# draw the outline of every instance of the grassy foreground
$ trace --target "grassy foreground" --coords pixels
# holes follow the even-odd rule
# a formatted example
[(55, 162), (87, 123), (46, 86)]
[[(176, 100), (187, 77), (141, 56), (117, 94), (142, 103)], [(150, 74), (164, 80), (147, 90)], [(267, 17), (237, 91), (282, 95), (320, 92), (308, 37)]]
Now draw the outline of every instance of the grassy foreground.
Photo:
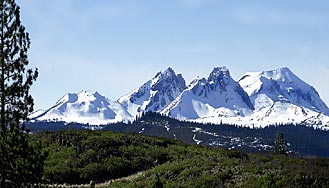
[(92, 180), (98, 183), (105, 182), (134, 174), (141, 171), (146, 171), (137, 177), (115, 181), (110, 185), (106, 183), (103, 187), (226, 187), (329, 187), (329, 159), (317, 158), (298, 158), (290, 156), (282, 156), (270, 154), (249, 154), (236, 150), (229, 150), (222, 148), (213, 148), (206, 146), (189, 145), (179, 141), (133, 134), (117, 133), (106, 131), (64, 131), (62, 132), (46, 132), (35, 135), (35, 139), (41, 140), (43, 144), (50, 153), (45, 163), (44, 180), (46, 184), (86, 184)]

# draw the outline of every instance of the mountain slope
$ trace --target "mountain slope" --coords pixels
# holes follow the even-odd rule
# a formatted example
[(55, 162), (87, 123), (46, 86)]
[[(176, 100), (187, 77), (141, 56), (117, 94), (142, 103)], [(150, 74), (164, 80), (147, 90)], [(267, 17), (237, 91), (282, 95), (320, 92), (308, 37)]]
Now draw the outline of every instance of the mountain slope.
[(182, 92), (180, 96), (167, 107), (162, 113), (163, 113), (172, 117), (183, 119), (194, 119), (210, 117), (228, 117), (245, 116), (250, 114), (253, 110), (253, 106), (248, 96), (238, 83), (231, 78), (229, 70), (225, 67), (218, 67), (213, 70), (209, 75), (208, 79), (203, 78), (194, 80), (188, 87), (187, 89)]
[(95, 125), (112, 123), (122, 121), (132, 120), (133, 119), (131, 115), (123, 109), (119, 103), (112, 101), (101, 95), (97, 92), (87, 91), (83, 91), (79, 93), (70, 93), (65, 95), (52, 107), (42, 113), (33, 114), (29, 117), (33, 120), (42, 121), (56, 121), (73, 122), (89, 124)]
[(181, 74), (176, 75), (173, 69), (169, 68), (162, 72), (157, 73), (154, 78), (148, 81), (139, 88), (136, 89), (127, 95), (122, 97), (117, 100), (132, 116), (135, 116), (142, 112), (146, 111), (159, 112), (162, 110), (176, 98), (186, 87), (185, 81)]
[(87, 123), (95, 125), (106, 124), (121, 121), (126, 122), (134, 119), (143, 112), (151, 111), (154, 112), (160, 112), (165, 115), (180, 119), (193, 121), (201, 123), (210, 123), (219, 124), (223, 123), (239, 125), (251, 127), (263, 127), (276, 124), (302, 124), (328, 130), (329, 124), (329, 110), (327, 106), (321, 99), (316, 90), (311, 86), (300, 79), (287, 68), (282, 68), (274, 70), (252, 73), (247, 73), (237, 82), (233, 80), (228, 69), (225, 67), (213, 68), (208, 78), (196, 79), (187, 87), (181, 74), (177, 74), (170, 68), (162, 72), (157, 73), (153, 78), (127, 95), (122, 97), (114, 102), (96, 92), (83, 92), (76, 94), (67, 94), (62, 98), (52, 107), (44, 111), (40, 110), (30, 115), (30, 119), (38, 121), (57, 121)]
[(324, 103), (315, 89), (311, 86), (300, 79), (294, 73), (285, 67), (279, 69), (253, 73), (247, 73), (240, 79), (239, 83), (249, 95), (252, 103), (255, 107), (255, 111), (248, 121), (253, 123), (267, 125), (265, 124), (286, 123), (302, 123), (302, 122), (311, 126), (316, 126), (320, 127), (328, 125), (329, 119), (328, 114), (329, 110), (325, 103)]
[(267, 71), (252, 73), (247, 73), (240, 79), (239, 83), (249, 95), (253, 104), (255, 105), (256, 110), (273, 105), (276, 101), (284, 99), (288, 102), (297, 106), (310, 109), (310, 110), (323, 113), (328, 114), (329, 110), (325, 103), (323, 102), (318, 93), (313, 87), (303, 81), (294, 74), (288, 68), (284, 67), (279, 69)]
[[(40, 140), (49, 152), (49, 156), (45, 163), (45, 178), (59, 187), (74, 187), (67, 184), (76, 184), (89, 183), (91, 179), (96, 182), (108, 182), (112, 183), (102, 187), (152, 187), (152, 185), (160, 185), (155, 187), (326, 187), (329, 183), (329, 160), (324, 158), (297, 157), (280, 155), (246, 153), (235, 149), (230, 150), (220, 147), (202, 147), (194, 145), (185, 144), (177, 140), (151, 137), (137, 134), (117, 133), (110, 131), (71, 131), (61, 132), (45, 132), (33, 135), (35, 139), (29, 139), (33, 141)], [(132, 180), (123, 179), (113, 181), (111, 180), (133, 174), (139, 171), (144, 171), (142, 175)], [(78, 187), (91, 187), (88, 185), (81, 185)], [(66, 185), (57, 185), (60, 183), (66, 183)], [(271, 136), (275, 137), (274, 131)], [(273, 145), (274, 140), (270, 139)]]

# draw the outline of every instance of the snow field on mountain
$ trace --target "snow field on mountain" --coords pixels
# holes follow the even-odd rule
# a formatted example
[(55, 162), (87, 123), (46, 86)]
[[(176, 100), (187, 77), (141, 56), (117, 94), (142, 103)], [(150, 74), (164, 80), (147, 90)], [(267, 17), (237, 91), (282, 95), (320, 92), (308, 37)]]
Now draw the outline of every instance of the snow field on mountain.
[(146, 82), (140, 87), (115, 101), (111, 101), (97, 92), (85, 91), (75, 94), (76, 93), (67, 94), (63, 97), (52, 107), (47, 110), (37, 111), (29, 116), (34, 121), (55, 121), (74, 122), (87, 124), (98, 125), (118, 122), (122, 121), (126, 122), (134, 120), (136, 116), (140, 116), (142, 112), (151, 111), (161, 113), (177, 119), (216, 124), (225, 123), (257, 128), (275, 124), (287, 124), (289, 123), (298, 124), (302, 123), (314, 127), (326, 129), (329, 127), (329, 110), (327, 106), (321, 99), (316, 90), (295, 75), (287, 68), (281, 68), (274, 70), (250, 73), (246, 73), (238, 82), (232, 79), (230, 75), (230, 71), (225, 67), (217, 67), (210, 73), (208, 78), (195, 79), (187, 87), (184, 79), (181, 74), (177, 74), (170, 68), (156, 74), (153, 78)]

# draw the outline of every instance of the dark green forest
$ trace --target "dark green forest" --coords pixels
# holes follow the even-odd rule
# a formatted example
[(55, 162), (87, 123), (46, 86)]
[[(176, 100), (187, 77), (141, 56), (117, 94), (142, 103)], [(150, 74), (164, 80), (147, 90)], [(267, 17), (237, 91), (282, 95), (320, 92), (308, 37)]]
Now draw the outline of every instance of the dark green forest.
[(324, 158), (297, 157), (286, 155), (278, 155), (271, 152), (264, 154), (256, 154), (246, 153), (239, 150), (231, 150), (224, 148), (216, 148), (204, 145), (192, 145), (171, 139), (151, 137), (133, 133), (117, 133), (110, 131), (71, 130), (69, 131), (45, 132), (33, 135), (33, 139), (41, 141), (49, 155), (45, 162), (43, 180), (45, 184), (65, 183), (72, 184), (85, 184), (93, 180), (99, 183), (127, 176), (141, 171), (145, 171), (142, 175), (133, 180), (114, 181), (110, 187), (329, 187), (329, 160)]
[[(110, 187), (329, 187), (329, 159), (320, 157), (329, 157), (329, 148), (327, 144), (328, 132), (307, 127), (303, 125), (275, 125), (260, 129), (253, 129), (234, 125), (222, 124), (218, 125), (210, 124), (202, 124), (180, 121), (154, 113), (145, 113), (133, 122), (112, 124), (98, 127), (73, 123), (67, 124), (60, 122), (37, 122), (25, 124), (33, 133), (33, 141), (40, 141), (49, 155), (45, 163), (43, 178), (43, 183), (48, 185), (59, 184), (87, 184), (92, 180), (98, 183), (106, 182), (141, 172), (144, 172), (135, 179), (114, 181)], [(281, 155), (275, 154), (276, 142), (284, 143), (284, 153), (280, 150)], [(193, 139), (193, 136), (202, 141), (198, 146)], [(196, 128), (203, 130), (196, 133)], [(212, 143), (219, 143), (222, 145), (212, 145)], [(259, 146), (270, 146), (264, 148)], [(100, 130), (90, 130), (96, 128)]]
[[(91, 129), (108, 130), (116, 132), (135, 133), (151, 136), (163, 137), (180, 140), (186, 143), (193, 144), (197, 143), (193, 140), (194, 134), (196, 139), (202, 141), (200, 144), (209, 145), (216, 147), (220, 146), (233, 149), (239, 149), (245, 152), (261, 153), (265, 153), (273, 150), (274, 144), (278, 134), (282, 133), (289, 146), (288, 149), (294, 156), (308, 156), (329, 157), (329, 145), (327, 144), (329, 132), (317, 129), (300, 124), (274, 125), (259, 129), (227, 124), (203, 124), (186, 121), (181, 121), (155, 113), (147, 112), (133, 122), (127, 123), (118, 123), (101, 126), (95, 126), (72, 123), (67, 124), (63, 122), (37, 122), (25, 124), (31, 131), (35, 133), (47, 130), (50, 131), (73, 130)], [(202, 131), (195, 131), (197, 129)]]

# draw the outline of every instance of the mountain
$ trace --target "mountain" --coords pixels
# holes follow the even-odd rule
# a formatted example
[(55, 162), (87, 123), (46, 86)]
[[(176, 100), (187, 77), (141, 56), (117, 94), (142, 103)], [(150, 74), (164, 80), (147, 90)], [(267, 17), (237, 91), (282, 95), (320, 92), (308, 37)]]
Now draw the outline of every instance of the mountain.
[(239, 81), (239, 83), (248, 94), (255, 108), (255, 110), (252, 116), (248, 121), (250, 122), (266, 124), (283, 123), (299, 123), (303, 122), (312, 125), (323, 125), (328, 124), (329, 120), (328, 113), (329, 115), (329, 110), (325, 103), (323, 102), (318, 93), (314, 88), (296, 76), (292, 71), (285, 67), (279, 69), (267, 71), (250, 73), (245, 74)]
[(164, 109), (162, 113), (180, 119), (196, 119), (212, 117), (227, 117), (248, 116), (252, 112), (254, 108), (247, 94), (237, 82), (233, 80), (228, 69), (225, 67), (218, 67), (213, 69), (208, 78), (197, 79), (191, 82), (191, 84), (165, 109)]
[(110, 100), (103, 96), (97, 92), (89, 91), (83, 91), (79, 93), (69, 93), (65, 95), (52, 107), (47, 110), (43, 111), (39, 111), (31, 115), (30, 118), (37, 121), (56, 121), (73, 122), (96, 125), (112, 123), (122, 121), (132, 120), (133, 118), (119, 103)]
[(306, 83), (295, 75), (292, 71), (285, 67), (279, 69), (267, 71), (252, 73), (248, 73), (243, 76), (239, 81), (240, 84), (248, 94), (250, 97), (252, 102), (255, 106), (256, 110), (261, 110), (262, 108), (270, 106), (277, 101), (284, 100), (294, 105), (309, 109), (316, 112), (320, 112), (328, 114), (329, 110), (325, 103), (323, 102), (318, 93), (313, 87)]
[(84, 91), (76, 94), (74, 93), (67, 94), (63, 97), (52, 107), (44, 111), (40, 110), (30, 115), (30, 119), (37, 121), (56, 121), (73, 122), (97, 125), (112, 123), (121, 121), (125, 122), (132, 121), (143, 112), (158, 112), (165, 115), (182, 120), (187, 120), (201, 123), (228, 124), (232, 124), (250, 127), (263, 127), (276, 124), (302, 124), (323, 129), (329, 129), (329, 110), (326, 104), (323, 102), (318, 93), (314, 88), (296, 76), (292, 71), (285, 67), (273, 70), (259, 72), (247, 73), (237, 83), (230, 75), (230, 71), (225, 67), (218, 67), (213, 69), (208, 78), (196, 79), (186, 86), (185, 81), (181, 74), (176, 74), (173, 69), (169, 68), (164, 71), (158, 73), (150, 80), (127, 95), (120, 98), (116, 101), (112, 101), (101, 95), (97, 92), (88, 92)]
[(186, 87), (185, 81), (181, 74), (176, 74), (172, 68), (169, 68), (162, 72), (158, 72), (155, 77), (145, 83), (140, 87), (134, 90), (130, 93), (128, 95), (124, 96), (117, 100), (118, 103), (122, 104), (123, 107), (134, 117), (140, 113), (146, 111), (159, 112), (163, 110), (169, 104), (176, 99), (176, 98)]
[(45, 113), (45, 110), (39, 109), (33, 112), (33, 113), (29, 115), (29, 119), (35, 119)]

